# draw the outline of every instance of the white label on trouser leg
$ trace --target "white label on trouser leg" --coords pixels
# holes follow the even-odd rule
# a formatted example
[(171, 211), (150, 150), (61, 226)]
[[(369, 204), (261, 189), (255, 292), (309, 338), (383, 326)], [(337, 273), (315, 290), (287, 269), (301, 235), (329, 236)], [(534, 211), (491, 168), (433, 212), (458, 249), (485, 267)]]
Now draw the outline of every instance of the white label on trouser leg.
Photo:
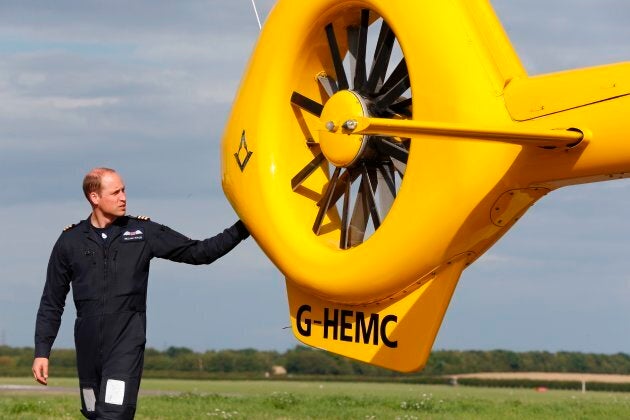
[(125, 390), (125, 382), (120, 380), (108, 379), (106, 386), (105, 403), (120, 405), (124, 404), (123, 403)]
[(95, 405), (96, 399), (94, 391), (92, 388), (83, 388), (82, 390), (84, 403), (87, 411), (91, 412), (95, 411)]

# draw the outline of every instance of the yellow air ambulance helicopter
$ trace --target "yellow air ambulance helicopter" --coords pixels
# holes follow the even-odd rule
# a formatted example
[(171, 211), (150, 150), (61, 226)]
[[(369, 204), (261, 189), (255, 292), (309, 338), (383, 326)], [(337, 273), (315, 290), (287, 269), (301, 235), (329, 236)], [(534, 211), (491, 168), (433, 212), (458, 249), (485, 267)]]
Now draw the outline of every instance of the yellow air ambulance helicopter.
[(265, 253), (285, 276), (293, 333), (305, 344), (405, 373), (423, 368), (461, 272), (490, 248), (539, 198), (562, 186), (627, 177), (630, 167), (630, 118), (630, 62), (530, 77), (526, 73), (487, 0), (452, 0), (448, 1), (386, 0), (280, 0), (269, 16), (236, 97), (222, 142), (223, 188), (228, 199)]

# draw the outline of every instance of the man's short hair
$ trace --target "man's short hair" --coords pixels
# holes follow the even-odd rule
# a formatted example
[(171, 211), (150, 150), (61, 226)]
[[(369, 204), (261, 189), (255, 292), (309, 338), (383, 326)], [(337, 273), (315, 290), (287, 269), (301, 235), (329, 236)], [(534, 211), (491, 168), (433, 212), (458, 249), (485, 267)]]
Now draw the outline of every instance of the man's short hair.
[(89, 197), (89, 193), (96, 192), (100, 194), (101, 188), (101, 181), (103, 176), (107, 173), (117, 173), (114, 169), (103, 167), (93, 168), (84, 178), (83, 183), (83, 191), (86, 198), (90, 201)]

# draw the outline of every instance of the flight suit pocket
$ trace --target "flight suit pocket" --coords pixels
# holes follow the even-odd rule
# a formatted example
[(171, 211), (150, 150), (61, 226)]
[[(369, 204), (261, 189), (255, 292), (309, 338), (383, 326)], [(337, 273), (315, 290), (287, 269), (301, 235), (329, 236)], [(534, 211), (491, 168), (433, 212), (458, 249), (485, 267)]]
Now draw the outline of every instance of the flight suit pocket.
[(90, 248), (85, 248), (80, 251), (79, 257), (72, 264), (73, 277), (71, 284), (73, 292), (73, 296), (75, 300), (79, 300), (92, 299), (96, 298), (99, 289), (96, 287), (95, 282), (100, 276), (102, 268), (102, 263), (98, 264), (100, 260), (97, 255), (98, 251)]

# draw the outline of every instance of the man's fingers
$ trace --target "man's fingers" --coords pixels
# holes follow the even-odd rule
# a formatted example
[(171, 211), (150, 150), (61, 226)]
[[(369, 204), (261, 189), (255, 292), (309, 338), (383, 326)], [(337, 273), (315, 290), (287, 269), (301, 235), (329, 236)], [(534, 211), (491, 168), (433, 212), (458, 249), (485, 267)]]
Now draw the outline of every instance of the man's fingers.
[(43, 385), (47, 385), (47, 379), (48, 375), (45, 371), (45, 367), (43, 366), (38, 366), (33, 370), (34, 376), (36, 381)]
[(39, 372), (38, 373), (35, 379), (41, 384), (43, 385), (47, 385), (47, 380), (48, 376), (47, 373), (43, 373)]
[(32, 369), (34, 377), (36, 381), (43, 385), (47, 385), (48, 373), (48, 361), (46, 358), (45, 360), (41, 359), (35, 359)]
[(44, 363), (42, 371), (43, 380), (43, 384), (45, 385), (47, 384), (48, 374), (48, 365)]
[(40, 367), (35, 367), (37, 368), (33, 368), (33, 374), (34, 378), (37, 382), (42, 383), (43, 379), (43, 374), (42, 376)]

